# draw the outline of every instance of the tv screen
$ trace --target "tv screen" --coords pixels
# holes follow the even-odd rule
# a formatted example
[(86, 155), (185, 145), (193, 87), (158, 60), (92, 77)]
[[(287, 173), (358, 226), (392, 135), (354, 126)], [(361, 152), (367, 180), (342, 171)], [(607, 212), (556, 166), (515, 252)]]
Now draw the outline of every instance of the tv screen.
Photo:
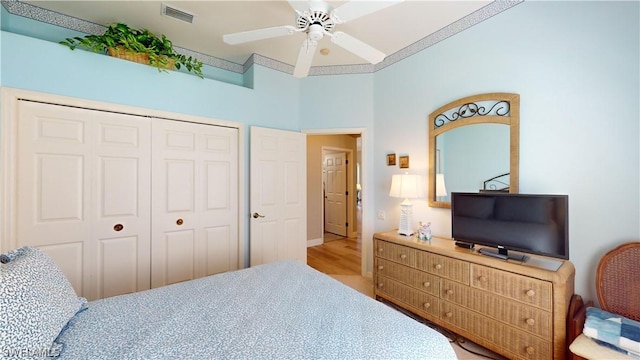
[(454, 240), (465, 243), (483, 245), (498, 248), (500, 257), (506, 258), (508, 250), (512, 250), (565, 259), (569, 259), (568, 232), (568, 195), (515, 194), (507, 193), (469, 193), (453, 192), (451, 205), (452, 223), (452, 236)]

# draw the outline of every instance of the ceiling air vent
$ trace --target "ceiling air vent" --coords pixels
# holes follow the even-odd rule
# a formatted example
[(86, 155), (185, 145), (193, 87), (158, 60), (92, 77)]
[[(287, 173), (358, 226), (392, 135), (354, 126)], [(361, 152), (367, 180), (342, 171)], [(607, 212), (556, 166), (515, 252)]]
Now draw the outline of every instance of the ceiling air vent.
[(177, 9), (165, 4), (162, 4), (162, 14), (166, 16), (170, 17), (189, 23), (193, 23), (194, 15)]

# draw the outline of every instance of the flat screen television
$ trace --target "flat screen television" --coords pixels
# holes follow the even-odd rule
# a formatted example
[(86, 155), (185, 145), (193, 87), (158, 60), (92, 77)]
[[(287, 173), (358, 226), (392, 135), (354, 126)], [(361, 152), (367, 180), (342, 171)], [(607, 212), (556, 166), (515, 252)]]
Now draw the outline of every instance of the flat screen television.
[(510, 258), (526, 261), (527, 255), (509, 253), (509, 250), (541, 255), (564, 259), (569, 259), (568, 227), (568, 195), (516, 194), (492, 192), (471, 193), (453, 192), (451, 197), (452, 231), (453, 240), (470, 246), (476, 244), (491, 247), (490, 249), (481, 249), (480, 253), (505, 259)]

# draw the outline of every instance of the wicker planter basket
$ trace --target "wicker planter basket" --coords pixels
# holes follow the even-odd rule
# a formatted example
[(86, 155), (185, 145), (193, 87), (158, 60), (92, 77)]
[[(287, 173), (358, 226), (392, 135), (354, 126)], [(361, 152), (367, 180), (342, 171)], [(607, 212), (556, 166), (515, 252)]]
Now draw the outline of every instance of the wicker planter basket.
[[(150, 63), (148, 54), (134, 52), (129, 50), (127, 50), (122, 47), (116, 47), (114, 48), (108, 48), (108, 55), (114, 57), (126, 60), (144, 64), (151, 65)], [(175, 67), (175, 60), (166, 58), (166, 64), (159, 64), (159, 67), (164, 69), (173, 70)]]

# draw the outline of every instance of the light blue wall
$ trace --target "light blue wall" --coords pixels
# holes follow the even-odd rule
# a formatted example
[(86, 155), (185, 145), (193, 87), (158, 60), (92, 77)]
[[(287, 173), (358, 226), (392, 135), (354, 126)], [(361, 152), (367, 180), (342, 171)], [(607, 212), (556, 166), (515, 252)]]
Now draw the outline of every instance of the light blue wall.
[[(301, 79), (259, 66), (250, 69), (249, 84), (253, 89), (178, 73), (160, 74), (153, 68), (85, 52), (71, 51), (54, 43), (5, 32), (0, 34), (2, 56), (0, 85), (236, 121), (246, 124), (293, 130), (308, 129), (364, 128), (368, 139), (362, 154), (369, 157), (369, 167), (365, 169), (369, 199), (365, 206), (365, 213), (376, 232), (398, 227), (399, 201), (388, 196), (391, 175), (400, 172), (399, 168), (385, 166), (385, 154), (410, 155), (410, 172), (427, 176), (427, 115), (440, 106), (461, 97), (485, 92), (512, 92), (521, 94), (520, 190), (529, 193), (565, 193), (570, 195), (570, 225), (571, 259), (577, 268), (576, 291), (588, 299), (595, 299), (594, 278), (595, 264), (604, 251), (622, 242), (640, 239), (640, 55), (640, 2), (527, 1), (408, 58), (373, 74), (318, 76)], [(414, 202), (414, 220), (430, 220), (435, 234), (450, 236), (449, 210), (427, 208), (426, 199)], [(386, 220), (375, 220), (376, 209), (386, 211)]]
[[(640, 239), (640, 14), (640, 2), (547, 2), (527, 1), (377, 73), (375, 77), (375, 158), (383, 158), (386, 152), (406, 153), (410, 155), (411, 171), (427, 176), (427, 117), (430, 112), (455, 99), (479, 93), (494, 92), (512, 92), (521, 94), (520, 167), (520, 191), (524, 193), (551, 193), (570, 194), (570, 256), (577, 269), (576, 292), (589, 299), (595, 299), (595, 265), (604, 252), (620, 243)], [(374, 170), (377, 181), (375, 208), (388, 211), (387, 221), (376, 220), (375, 230), (385, 230), (397, 226), (399, 200), (386, 196), (392, 175), (400, 170), (396, 167), (376, 166)], [(430, 220), (435, 234), (450, 236), (450, 211), (427, 207), (426, 201), (414, 201), (414, 221)]]

